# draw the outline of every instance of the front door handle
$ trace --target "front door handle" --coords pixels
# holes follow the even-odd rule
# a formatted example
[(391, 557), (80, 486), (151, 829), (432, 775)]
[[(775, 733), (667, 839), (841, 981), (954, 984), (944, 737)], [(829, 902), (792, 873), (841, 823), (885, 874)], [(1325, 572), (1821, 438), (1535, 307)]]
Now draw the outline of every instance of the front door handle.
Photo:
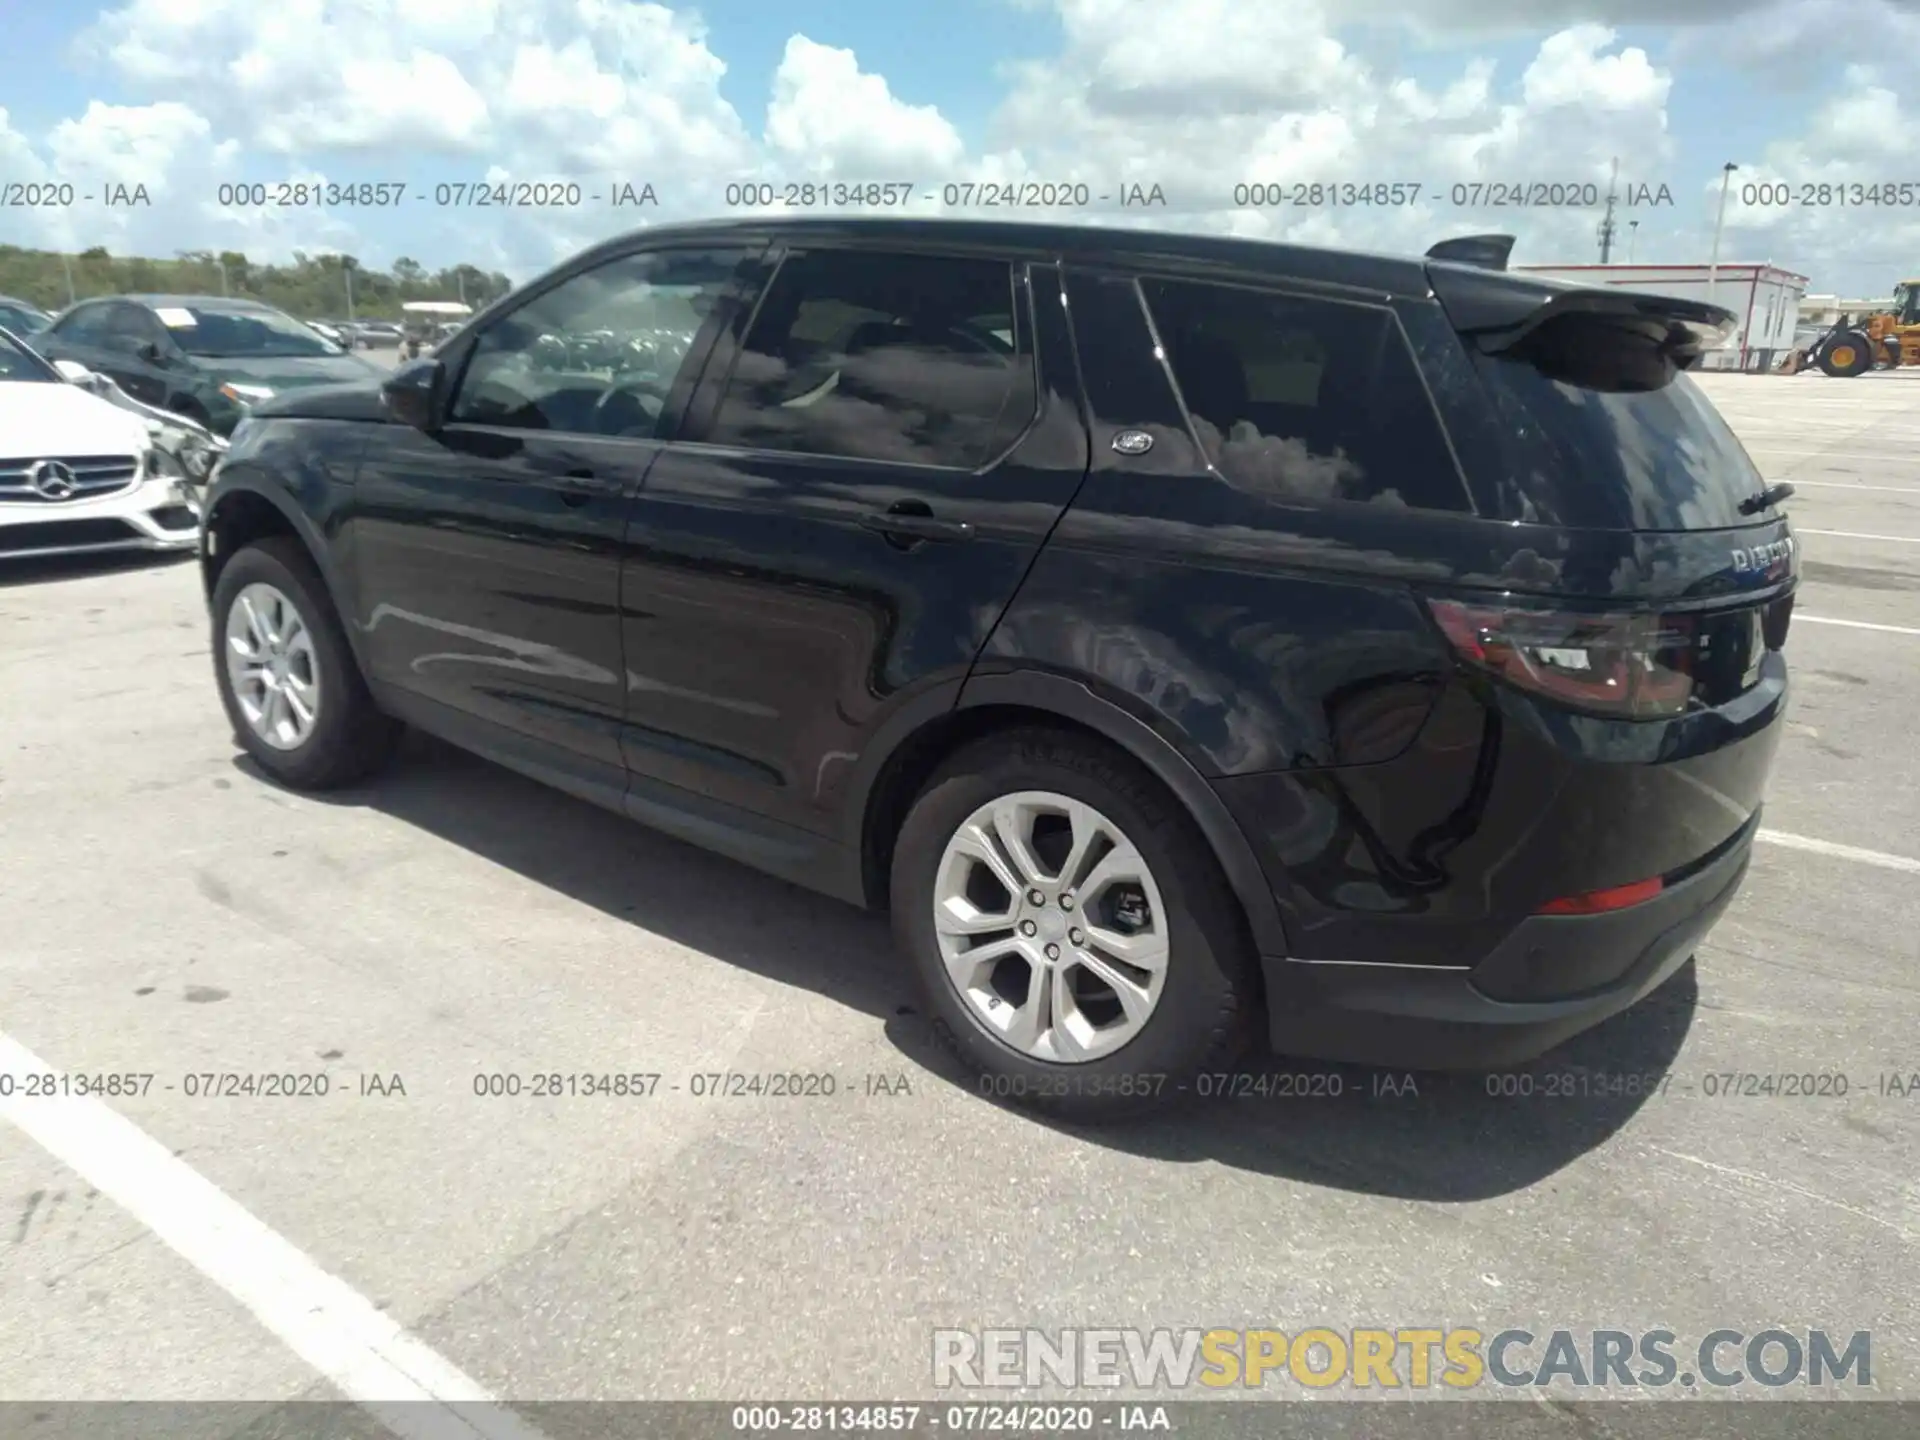
[(583, 505), (596, 494), (595, 473), (590, 467), (576, 466), (563, 473), (558, 493), (563, 504), (575, 508)]
[(967, 540), (973, 537), (973, 527), (966, 521), (937, 518), (924, 502), (901, 500), (884, 512), (872, 512), (863, 516), (861, 522), (864, 527), (879, 532), (894, 542)]

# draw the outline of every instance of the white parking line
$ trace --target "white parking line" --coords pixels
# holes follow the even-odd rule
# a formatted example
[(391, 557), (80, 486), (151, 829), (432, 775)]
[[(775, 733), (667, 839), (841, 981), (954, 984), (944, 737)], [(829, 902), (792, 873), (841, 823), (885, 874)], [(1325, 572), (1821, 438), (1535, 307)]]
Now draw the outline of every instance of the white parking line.
[(1920, 627), (1913, 627), (1802, 614), (1794, 614), (1792, 624), (1808, 623), (1831, 625), (1872, 631), (1920, 636)]
[(1909, 494), (1920, 495), (1920, 487), (1885, 486), (1856, 484), (1851, 482), (1817, 481), (1796, 479), (1791, 482), (1797, 488), (1832, 488), (1864, 492)]
[(1920, 537), (1891, 535), (1817, 529), (1808, 529), (1796, 526), (1794, 530), (1794, 534), (1818, 535), (1842, 538), (1856, 538), (1864, 540), (1900, 543), (1920, 544)]
[(474, 1381), (176, 1157), (169, 1150), (98, 1099), (64, 1094), (25, 1099), (18, 1076), (55, 1072), (26, 1048), (0, 1032), (0, 1073), (16, 1077), (11, 1093), (0, 1096), (0, 1118), (6, 1119), (109, 1198), (248, 1310), (268, 1331), (404, 1440), (543, 1440), (534, 1430)]
[(1756, 840), (1788, 848), (1821, 854), (1907, 873), (1920, 874), (1920, 859), (1916, 859), (1763, 828), (1756, 832)]

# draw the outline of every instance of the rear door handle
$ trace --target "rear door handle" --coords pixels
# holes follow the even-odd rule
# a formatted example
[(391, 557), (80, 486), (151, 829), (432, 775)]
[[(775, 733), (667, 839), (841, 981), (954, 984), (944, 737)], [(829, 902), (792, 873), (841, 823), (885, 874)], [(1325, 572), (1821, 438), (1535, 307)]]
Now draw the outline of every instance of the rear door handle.
[(868, 513), (860, 519), (864, 527), (887, 536), (890, 540), (949, 541), (971, 539), (974, 528), (966, 521), (937, 518), (923, 502), (903, 501), (883, 512)]

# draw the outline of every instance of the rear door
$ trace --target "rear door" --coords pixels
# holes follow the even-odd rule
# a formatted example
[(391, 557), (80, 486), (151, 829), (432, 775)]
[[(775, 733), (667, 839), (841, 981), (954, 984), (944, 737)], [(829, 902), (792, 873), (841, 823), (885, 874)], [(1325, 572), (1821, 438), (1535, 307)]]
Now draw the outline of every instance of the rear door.
[(633, 508), (622, 606), (629, 684), (626, 754), (637, 792), (674, 804), (689, 792), (817, 836), (835, 831), (843, 788), (879, 726), (907, 702), (963, 677), (1086, 470), (1086, 439), (1074, 402), (1058, 392), (1072, 361), (1036, 353), (1035, 287), (1059, 313), (1057, 275), (976, 251), (825, 247), (783, 252), (754, 313), (715, 352), (703, 415), (656, 462)]

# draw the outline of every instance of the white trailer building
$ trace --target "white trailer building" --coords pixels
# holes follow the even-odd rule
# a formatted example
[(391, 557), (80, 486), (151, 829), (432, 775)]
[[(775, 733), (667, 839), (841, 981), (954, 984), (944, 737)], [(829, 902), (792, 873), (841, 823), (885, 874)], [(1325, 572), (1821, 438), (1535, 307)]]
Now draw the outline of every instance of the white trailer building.
[(1678, 298), (1706, 301), (1722, 306), (1740, 317), (1739, 328), (1726, 347), (1702, 357), (1701, 368), (1769, 371), (1793, 346), (1809, 278), (1770, 264), (1724, 263), (1717, 265), (1618, 265), (1512, 266), (1514, 271), (1591, 285), (1610, 285)]

